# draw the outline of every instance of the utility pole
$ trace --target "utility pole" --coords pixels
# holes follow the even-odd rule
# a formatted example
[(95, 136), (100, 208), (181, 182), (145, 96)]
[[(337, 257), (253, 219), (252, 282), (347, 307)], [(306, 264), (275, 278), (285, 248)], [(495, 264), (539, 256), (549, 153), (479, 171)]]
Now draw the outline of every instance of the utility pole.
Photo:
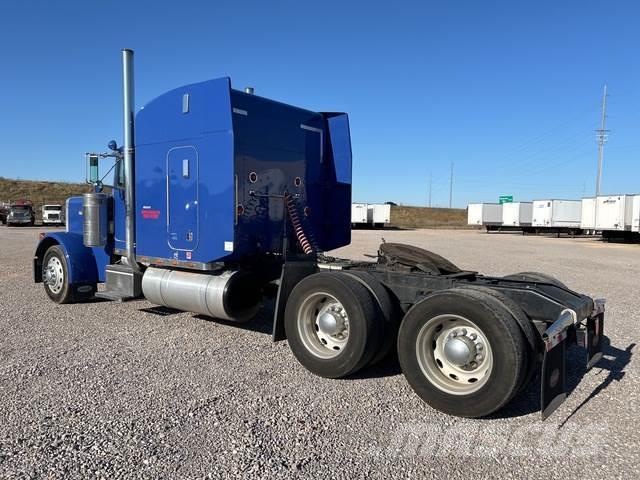
[(449, 202), (449, 208), (452, 208), (452, 202), (453, 182), (453, 172), (454, 164), (452, 160), (450, 167), (450, 183)]
[(605, 83), (602, 100), (601, 121), (601, 128), (597, 130), (598, 150), (598, 163), (596, 185), (596, 191), (595, 193), (596, 197), (600, 195), (601, 187), (604, 143), (608, 140), (608, 134), (609, 130), (606, 130), (606, 110), (607, 90), (607, 86)]
[(430, 172), (429, 181), (428, 201), (428, 207), (431, 208), (432, 204), (432, 172)]

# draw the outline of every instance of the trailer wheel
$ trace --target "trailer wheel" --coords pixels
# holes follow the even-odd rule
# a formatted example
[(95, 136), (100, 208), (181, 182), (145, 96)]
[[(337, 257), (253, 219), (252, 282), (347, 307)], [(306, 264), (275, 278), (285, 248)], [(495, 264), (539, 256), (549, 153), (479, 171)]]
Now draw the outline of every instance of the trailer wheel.
[(378, 314), (376, 318), (374, 327), (382, 336), (379, 347), (369, 365), (375, 365), (387, 357), (397, 342), (397, 337), (401, 315), (400, 307), (387, 288), (383, 285), (372, 275), (366, 271), (354, 270), (345, 270), (337, 274), (345, 275), (353, 277), (368, 289), (376, 301), (378, 307)]
[(401, 367), (409, 383), (417, 394), (432, 407), (448, 414), (465, 417), (480, 417), (488, 415), (504, 406), (517, 392), (527, 371), (527, 345), (525, 337), (509, 309), (497, 298), (482, 291), (461, 288), (438, 291), (428, 296), (412, 307), (403, 320), (399, 331), (398, 352)]
[(47, 249), (43, 259), (42, 272), (42, 278), (45, 291), (50, 298), (55, 302), (61, 304), (70, 302), (72, 293), (68, 280), (68, 267), (64, 253), (58, 245), (53, 245)]
[(569, 288), (562, 282), (556, 278), (550, 275), (538, 272), (520, 272), (518, 273), (509, 275), (504, 277), (504, 279), (517, 280), (523, 281), (536, 282), (549, 283), (565, 289)]
[(292, 351), (300, 363), (314, 374), (329, 378), (341, 378), (356, 372), (370, 361), (378, 349), (381, 337), (375, 330), (375, 319), (378, 314), (376, 303), (369, 291), (354, 278), (336, 273), (320, 272), (309, 276), (300, 281), (290, 294), (285, 310), (285, 328), (288, 342)]

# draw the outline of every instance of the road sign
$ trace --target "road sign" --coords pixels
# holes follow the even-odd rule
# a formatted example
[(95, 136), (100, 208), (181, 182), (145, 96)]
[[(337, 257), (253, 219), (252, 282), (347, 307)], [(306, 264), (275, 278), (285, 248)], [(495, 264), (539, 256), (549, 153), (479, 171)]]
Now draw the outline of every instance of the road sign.
[(500, 204), (509, 203), (513, 203), (513, 196), (511, 195), (502, 195), (504, 196), (499, 196), (499, 202)]

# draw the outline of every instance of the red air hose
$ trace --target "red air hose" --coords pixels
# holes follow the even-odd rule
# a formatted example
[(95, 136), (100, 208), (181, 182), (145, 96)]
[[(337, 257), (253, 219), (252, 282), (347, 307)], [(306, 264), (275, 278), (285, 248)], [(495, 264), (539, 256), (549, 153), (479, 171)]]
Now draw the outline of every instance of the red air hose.
[(314, 249), (311, 243), (305, 233), (300, 219), (297, 210), (293, 197), (287, 193), (285, 195), (285, 201), (289, 217), (293, 226), (296, 237), (305, 254), (310, 255), (314, 253)]

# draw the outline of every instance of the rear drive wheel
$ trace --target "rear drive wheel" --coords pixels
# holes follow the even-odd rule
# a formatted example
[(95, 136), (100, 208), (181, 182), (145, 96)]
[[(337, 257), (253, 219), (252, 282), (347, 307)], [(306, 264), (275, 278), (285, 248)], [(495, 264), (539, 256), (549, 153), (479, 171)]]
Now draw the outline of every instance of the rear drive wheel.
[(375, 327), (382, 335), (379, 348), (372, 359), (369, 365), (375, 365), (387, 357), (397, 342), (397, 337), (401, 315), (401, 311), (396, 299), (394, 299), (389, 291), (369, 272), (357, 270), (346, 270), (339, 273), (345, 275), (352, 276), (366, 287), (370, 292), (375, 300), (378, 307), (378, 314), (375, 320)]
[(43, 259), (42, 270), (42, 279), (45, 291), (52, 300), (57, 303), (69, 303), (71, 300), (71, 289), (68, 280), (68, 268), (66, 259), (63, 250), (57, 245), (53, 245), (47, 250)]
[(485, 292), (461, 288), (439, 291), (430, 295), (412, 307), (402, 321), (398, 339), (398, 354), (402, 370), (413, 389), (430, 406), (448, 414), (465, 417), (480, 417), (488, 415), (504, 406), (517, 392), (527, 371), (527, 347), (526, 340), (516, 321), (507, 308), (499, 299)]
[(369, 362), (378, 349), (381, 337), (376, 332), (374, 320), (378, 314), (375, 301), (369, 291), (354, 278), (336, 273), (321, 272), (308, 276), (298, 283), (289, 296), (285, 311), (285, 329), (290, 348), (300, 363), (314, 374), (329, 378), (341, 378), (354, 373)]
[(540, 336), (530, 319), (516, 302), (500, 291), (482, 286), (465, 286), (460, 288), (475, 290), (483, 292), (496, 298), (507, 308), (509, 312), (517, 322), (526, 339), (525, 359), (525, 373), (518, 388), (517, 392), (520, 392), (528, 386), (534, 375), (539, 364), (537, 356), (537, 352), (541, 351), (543, 347), (540, 340)]

